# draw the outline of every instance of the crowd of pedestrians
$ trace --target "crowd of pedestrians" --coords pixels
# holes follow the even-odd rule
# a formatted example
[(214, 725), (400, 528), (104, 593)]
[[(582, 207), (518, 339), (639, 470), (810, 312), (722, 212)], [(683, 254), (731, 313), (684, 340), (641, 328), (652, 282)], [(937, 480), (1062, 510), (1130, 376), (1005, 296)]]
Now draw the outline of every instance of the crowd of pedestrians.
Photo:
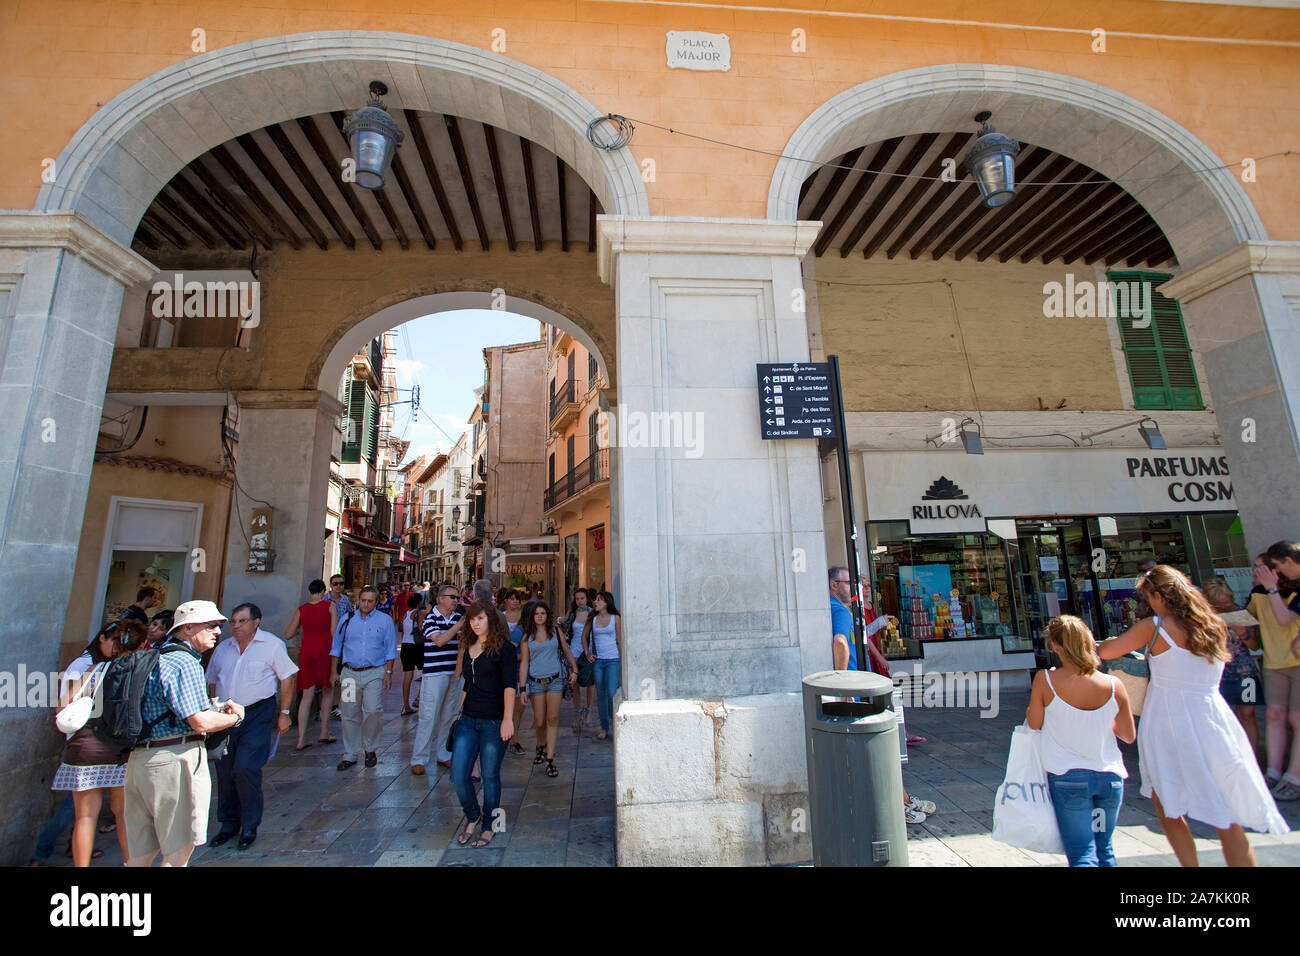
[[(1290, 830), (1274, 802), (1300, 798), (1294, 762), (1283, 772), (1287, 726), (1300, 702), (1290, 696), (1300, 674), (1300, 601), (1291, 589), (1286, 575), (1300, 575), (1300, 544), (1279, 542), (1258, 557), (1249, 608), (1262, 636), (1257, 640), (1248, 618), (1242, 621), (1228, 581), (1217, 575), (1197, 588), (1180, 570), (1151, 562), (1136, 585), (1148, 614), (1123, 634), (1098, 642), (1081, 619), (1064, 614), (1049, 622), (1045, 638), (1061, 664), (1036, 675), (1025, 723), (1041, 732), (1041, 757), (1065, 854), (1071, 866), (1116, 866), (1112, 840), (1127, 774), (1117, 741), (1137, 742), (1142, 796), (1150, 799), (1164, 834), (1181, 866), (1199, 865), (1189, 819), (1214, 827), (1229, 867), (1258, 865), (1245, 830), (1285, 834)], [(1100, 670), (1101, 664), (1136, 652), (1144, 657), (1150, 670), (1139, 719), (1135, 720), (1125, 684)], [(1259, 762), (1256, 706), (1267, 701), (1266, 775)], [(1263, 680), (1251, 653), (1263, 642)]]
[[(61, 832), (73, 825), (69, 851), (75, 865), (89, 866), (104, 797), (112, 811), (114, 829), (127, 864), (185, 866), (196, 845), (252, 847), (263, 815), (262, 771), (297, 714), (297, 751), (308, 749), (310, 722), (319, 718), (318, 745), (338, 742), (329, 732), (332, 715), (341, 718), (343, 751), (337, 770), (376, 766), (382, 723), (382, 694), (391, 688), (396, 665), (403, 670), (403, 717), (418, 714), (410, 763), (411, 774), (422, 777), (432, 761), (447, 770), (467, 820), (457, 842), (482, 848), (505, 828), (500, 808), (502, 759), (507, 752), (524, 753), (515, 737), (525, 709), (531, 703), (538, 744), (535, 761), (550, 778), (559, 776), (556, 757), (560, 700), (578, 683), (591, 695), (600, 665), (617, 670), (621, 637), (612, 595), (598, 594), (594, 613), (583, 588), (564, 620), (555, 620), (537, 585), (526, 594), (507, 589), (495, 594), (486, 579), (465, 587), (361, 587), (354, 605), (339, 575), (309, 583), (307, 599), (293, 611), (283, 639), (262, 629), (262, 610), (251, 602), (237, 605), (226, 618), (211, 601), (189, 601), (172, 610), (157, 610), (157, 591), (144, 587), (118, 620), (104, 627), (62, 675), (59, 725), (105, 700), (66, 733), (65, 755), (51, 787), (68, 794), (37, 840), (31, 863), (46, 863)], [(209, 809), (214, 783), (214, 769), (219, 831), (208, 839)], [(602, 696), (602, 738), (609, 736), (609, 702)], [(601, 693), (612, 697), (619, 680), (605, 673)], [(569, 646), (575, 634), (590, 652), (576, 657)], [(295, 664), (285, 642), (302, 635)]]

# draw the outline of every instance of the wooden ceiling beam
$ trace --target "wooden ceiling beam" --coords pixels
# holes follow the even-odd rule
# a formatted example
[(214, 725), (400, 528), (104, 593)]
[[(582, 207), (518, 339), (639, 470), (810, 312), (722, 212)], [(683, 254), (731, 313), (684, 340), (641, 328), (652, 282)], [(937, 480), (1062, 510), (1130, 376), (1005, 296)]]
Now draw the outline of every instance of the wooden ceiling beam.
[[(297, 117), (297, 124), (323, 168), (326, 176), (333, 184), (374, 248), (380, 251), (383, 241), (355, 191), (363, 187), (342, 180), (342, 162), (332, 154), (313, 117)], [(372, 194), (377, 196), (382, 190), (372, 190)]]
[(350, 249), (355, 249), (356, 239), (346, 225), (293, 145), (284, 129), (281, 125), (272, 125), (265, 128), (265, 132), (334, 231), (337, 237)]
[(1106, 218), (1104, 222), (1096, 224), (1082, 236), (1061, 251), (1060, 256), (1063, 262), (1068, 263), (1079, 259), (1088, 254), (1099, 246), (1112, 240), (1117, 233), (1141, 222), (1145, 217), (1145, 211), (1126, 195), (1125, 199), (1113, 209), (1113, 214)]
[(820, 257), (828, 247), (835, 236), (858, 207), (871, 187), (877, 180), (877, 175), (888, 162), (902, 141), (902, 137), (895, 137), (880, 143), (851, 191), (834, 216), (830, 224), (824, 227), (814, 243), (814, 254)]
[(435, 164), (422, 126), (419, 119), (419, 113), (413, 110), (407, 109), (404, 114), (422, 164), (433, 191), (438, 207), (457, 251), (463, 250), (463, 238), (448, 199), (447, 194)]
[(227, 149), (225, 145), (217, 145), (210, 150), (210, 154), (233, 179), (259, 211), (267, 217), (276, 233), (288, 242), (295, 250), (302, 249), (303, 242), (296, 232), (291, 228), (253, 180), (245, 171), (232, 152)]
[(257, 144), (250, 134), (243, 134), (235, 139), (249, 158), (253, 167), (257, 169), (266, 179), (282, 202), (287, 206), (320, 249), (326, 250), (329, 243), (324, 231), (281, 175), (276, 167)]
[(177, 193), (184, 202), (231, 246), (236, 250), (243, 251), (248, 247), (248, 241), (240, 229), (231, 225), (208, 199), (200, 194), (197, 188), (186, 179), (183, 171), (172, 178), (167, 187)]
[[(840, 247), (840, 258), (846, 258), (869, 227), (875, 222), (877, 217), (905, 180), (902, 176), (891, 176), (886, 179), (876, 197), (863, 213)], [(920, 136), (898, 168), (898, 172), (909, 173), (931, 147), (940, 134), (930, 133)]]
[[(800, 218), (812, 221), (821, 220), (851, 169), (854, 168), (866, 146), (862, 146), (848, 152), (838, 159), (834, 168), (831, 172), (826, 188), (822, 191), (809, 214)], [(824, 172), (827, 167), (819, 167), (818, 173)]]
[(151, 208), (157, 211), (165, 212), (169, 216), (182, 228), (196, 237), (209, 250), (215, 249), (217, 245), (217, 240), (212, 238), (207, 227), (203, 226), (178, 202), (169, 195), (165, 187), (155, 198)]
[(483, 124), (491, 170), (509, 251), (516, 252), (517, 244), (503, 170), (500, 160), (496, 128), (489, 124)]
[(1055, 155), (1037, 178), (1022, 181), (1012, 201), (1003, 207), (1004, 213), (1001, 217), (988, 219), (954, 251), (954, 258), (960, 262), (994, 232), (1011, 227), (1015, 223), (1029, 223), (1034, 217), (1037, 211), (1049, 203), (1049, 195), (1067, 190), (1072, 187), (1058, 187), (1043, 185), (1052, 182), (1061, 177), (1064, 182), (1072, 182), (1071, 175), (1076, 169), (1082, 174), (1083, 168), (1067, 157)]
[[(961, 146), (971, 139), (971, 134), (958, 132), (952, 135), (940, 153), (904, 197), (897, 207), (901, 217), (907, 218), (912, 210), (917, 209), (923, 196), (937, 185), (944, 186), (939, 180), (944, 168), (944, 159), (956, 156)], [(883, 223), (863, 247), (863, 258), (870, 258), (892, 231), (895, 223)], [(918, 220), (913, 216), (905, 227), (899, 241), (899, 248), (922, 223), (924, 219)]]
[[(1010, 221), (976, 251), (977, 261), (982, 262), (1000, 251), (1010, 251), (1012, 255), (1024, 243), (1032, 241), (1036, 231), (1046, 228), (1054, 213), (1083, 206), (1087, 200), (1093, 197), (1098, 189), (1104, 188), (1105, 177), (1095, 172), (1078, 182), (1093, 183), (1097, 185), (1077, 185), (1040, 190), (1043, 200), (1030, 207), (1034, 214), (1023, 221)], [(1072, 170), (1066, 177), (1070, 179), (1078, 175)], [(1078, 165), (1080, 172), (1086, 168)]]
[(1084, 257), (1085, 264), (1090, 265), (1099, 260), (1109, 263), (1123, 259), (1153, 244), (1162, 234), (1159, 226), (1144, 213), (1144, 217), (1122, 232), (1099, 244)]
[(534, 239), (535, 250), (541, 251), (543, 244), (535, 180), (535, 173), (532, 160), (531, 145), (530, 141), (524, 137), (519, 137), (526, 180), (526, 187), (529, 203), (531, 225)]
[(469, 204), (482, 249), (487, 252), (491, 246), (478, 200), (472, 173), (457, 120), (454, 115), (444, 114), (444, 120), (462, 182)]
[(142, 218), (142, 224), (147, 225), (151, 232), (178, 248), (183, 250), (189, 248), (189, 241), (182, 232), (172, 228), (157, 212), (156, 206), (151, 205)]
[[(937, 235), (931, 249), (932, 258), (937, 261), (957, 242), (983, 223), (987, 226), (995, 226), (1004, 222), (1010, 210), (1016, 206), (1024, 193), (1014, 193), (1010, 201), (1000, 206), (991, 208), (986, 205), (981, 191), (979, 204), (955, 226), (942, 235)], [(1028, 182), (1040, 165), (1051, 155), (1050, 151), (1035, 147), (1028, 157), (1018, 162), (1018, 175)], [(910, 254), (913, 259), (918, 257), (915, 248)], [(921, 252), (927, 244), (922, 239)]]
[(561, 251), (568, 252), (568, 221), (565, 164), (560, 157), (556, 155), (556, 165), (561, 242)]
[(256, 215), (250, 212), (246, 205), (235, 197), (230, 191), (203, 163), (202, 156), (192, 162), (188, 168), (200, 179), (204, 187), (217, 198), (213, 201), (225, 212), (267, 249), (271, 249), (274, 244), (274, 238)]
[(1116, 184), (1112, 183), (1100, 190), (1086, 206), (1075, 211), (1073, 215), (1063, 217), (1061, 224), (1029, 245), (1020, 256), (1020, 261), (1025, 264), (1037, 257), (1045, 264), (1049, 263), (1085, 235), (1089, 235), (1099, 226), (1111, 221), (1116, 214), (1122, 215), (1127, 209), (1127, 193)]

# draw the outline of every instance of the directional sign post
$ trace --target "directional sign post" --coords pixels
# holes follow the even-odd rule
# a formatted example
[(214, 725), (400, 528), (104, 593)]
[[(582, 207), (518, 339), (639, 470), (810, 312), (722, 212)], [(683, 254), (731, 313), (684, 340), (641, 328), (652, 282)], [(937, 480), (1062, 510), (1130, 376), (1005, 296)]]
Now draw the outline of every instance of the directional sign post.
[(763, 439), (821, 438), (832, 435), (834, 427), (834, 400), (829, 363), (757, 364), (758, 385), (760, 400), (760, 428)]
[(845, 427), (837, 356), (830, 356), (830, 362), (809, 363), (757, 364), (761, 435), (764, 440), (833, 437), (840, 466), (841, 501), (844, 519), (846, 545), (853, 598), (850, 604), (853, 618), (858, 666), (860, 670), (871, 670), (866, 651), (859, 583), (860, 577), (857, 558), (855, 520), (853, 516)]

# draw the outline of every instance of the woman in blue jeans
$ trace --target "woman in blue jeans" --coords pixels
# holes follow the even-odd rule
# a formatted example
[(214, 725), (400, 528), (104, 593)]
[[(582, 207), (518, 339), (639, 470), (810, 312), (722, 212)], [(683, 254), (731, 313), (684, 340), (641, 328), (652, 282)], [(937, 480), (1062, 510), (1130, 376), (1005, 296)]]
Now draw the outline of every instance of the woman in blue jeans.
[(1045, 630), (1046, 645), (1061, 659), (1061, 667), (1036, 674), (1025, 721), (1031, 729), (1041, 729), (1042, 760), (1064, 848), (1071, 867), (1116, 867), (1111, 841), (1123, 795), (1123, 780), (1127, 774), (1116, 738), (1132, 743), (1136, 738), (1135, 724), (1126, 690), (1120, 680), (1099, 672), (1100, 660), (1093, 635), (1081, 618), (1064, 614), (1051, 620)]
[[(518, 656), (495, 606), (476, 602), (466, 611), (465, 618), (469, 623), (468, 637), (462, 636), (460, 666), (464, 681), (452, 750), (451, 779), (466, 818), (466, 826), (456, 840), (462, 846), (472, 841), (473, 848), (487, 847), (497, 833), (505, 830), (504, 815), (498, 813), (501, 793), (500, 769), (506, 744), (514, 734), (513, 713), (518, 677)], [(470, 774), (476, 758), (480, 763), (483, 786), (483, 801), (481, 809)]]
[(608, 739), (612, 722), (613, 698), (619, 688), (621, 679), (621, 617), (610, 592), (600, 590), (593, 599), (593, 613), (589, 614), (582, 630), (581, 646), (586, 649), (586, 658), (595, 664), (595, 681), (601, 730), (596, 739)]

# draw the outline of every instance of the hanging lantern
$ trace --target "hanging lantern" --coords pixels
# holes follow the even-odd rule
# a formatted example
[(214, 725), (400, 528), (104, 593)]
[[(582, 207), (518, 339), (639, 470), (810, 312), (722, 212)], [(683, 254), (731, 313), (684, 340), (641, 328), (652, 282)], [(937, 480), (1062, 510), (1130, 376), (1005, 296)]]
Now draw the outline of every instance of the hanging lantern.
[(996, 207), (1006, 204), (1014, 197), (1015, 185), (1015, 157), (1022, 147), (1016, 140), (998, 132), (988, 122), (992, 114), (988, 111), (983, 111), (974, 118), (982, 124), (977, 141), (972, 146), (964, 158), (964, 166), (977, 183), (987, 207)]
[(386, 171), (396, 148), (401, 145), (404, 135), (387, 111), (381, 99), (388, 91), (387, 85), (374, 80), (369, 87), (371, 98), (366, 107), (353, 113), (345, 122), (343, 130), (350, 142), (355, 166), (355, 183), (364, 188), (375, 190), (383, 186)]

